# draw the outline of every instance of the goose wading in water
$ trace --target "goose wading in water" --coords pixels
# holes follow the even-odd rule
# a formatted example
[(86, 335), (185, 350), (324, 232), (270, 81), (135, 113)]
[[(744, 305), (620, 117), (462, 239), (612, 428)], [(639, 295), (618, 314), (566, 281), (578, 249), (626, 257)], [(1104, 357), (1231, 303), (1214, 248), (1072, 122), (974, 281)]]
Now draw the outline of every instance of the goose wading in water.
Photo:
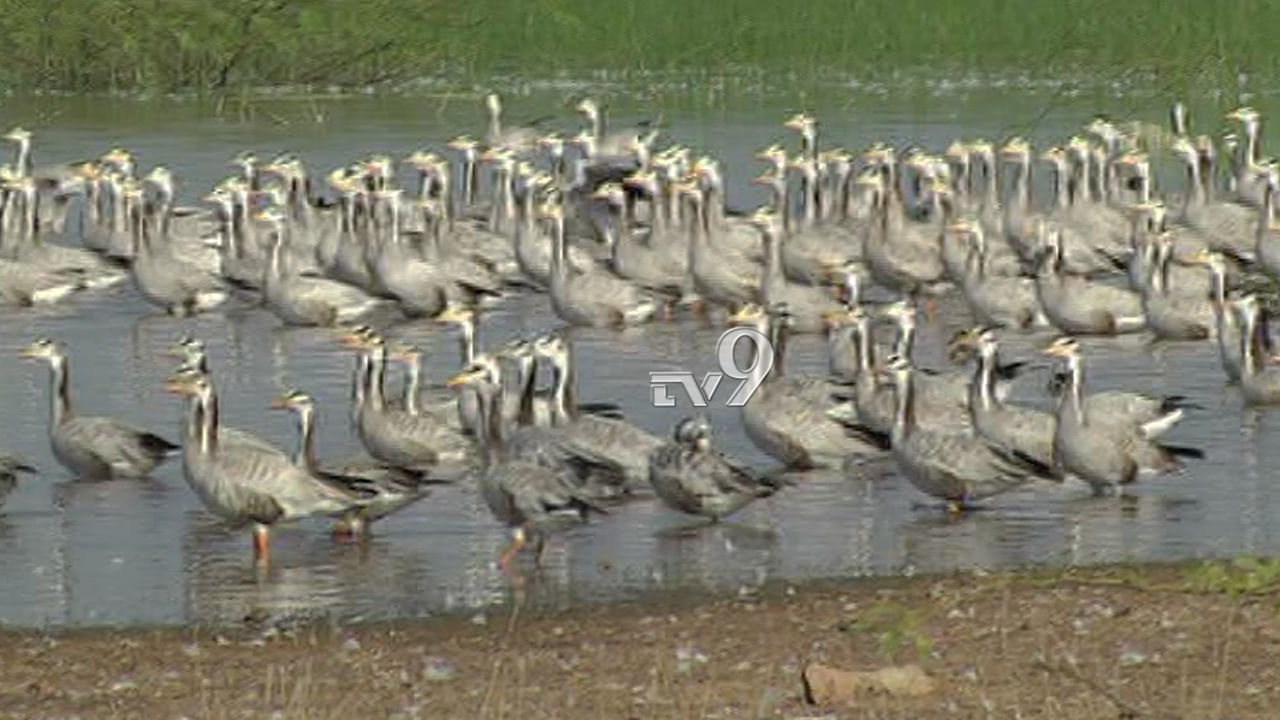
[(970, 431), (920, 427), (915, 422), (912, 397), (912, 367), (905, 358), (893, 357), (886, 362), (886, 370), (896, 394), (896, 411), (891, 437), (891, 451), (900, 468), (912, 485), (925, 494), (945, 500), (950, 511), (962, 511), (968, 504), (1017, 488), (1032, 480), (1052, 478), (1050, 469), (1008, 448), (997, 449), (986, 439)]
[(820, 467), (840, 467), (850, 456), (864, 456), (879, 453), (881, 448), (874, 443), (849, 436), (843, 426), (828, 416), (832, 395), (848, 389), (823, 377), (805, 376), (785, 377), (783, 368), (788, 340), (786, 305), (774, 306), (768, 313), (760, 305), (748, 304), (730, 318), (731, 323), (751, 327), (770, 341), (763, 351), (772, 350), (772, 356), (754, 356), (748, 373), (762, 378), (758, 387), (742, 407), (741, 415), (744, 429), (754, 444), (792, 469), (808, 469)]
[(151, 471), (180, 447), (161, 437), (114, 418), (77, 415), (73, 412), (69, 388), (69, 360), (62, 345), (50, 339), (40, 337), (20, 352), (23, 357), (42, 360), (50, 366), (50, 422), (49, 431), (52, 451), (56, 459), (79, 478), (86, 480), (140, 479), (150, 476)]
[(975, 343), (975, 370), (971, 381), (969, 403), (970, 418), (976, 433), (989, 441), (997, 449), (1006, 448), (1048, 469), (1054, 478), (1060, 479), (1061, 475), (1054, 456), (1053, 445), (1056, 421), (1053, 414), (1032, 408), (1004, 402), (996, 391), (997, 368), (999, 364), (996, 331), (992, 328), (978, 327), (963, 332), (963, 338), (953, 339), (952, 346), (959, 340)]
[(1257, 296), (1247, 293), (1233, 303), (1240, 329), (1239, 354), (1241, 360), (1240, 381), (1241, 393), (1250, 405), (1271, 405), (1280, 404), (1280, 365), (1275, 364), (1275, 358), (1263, 353), (1266, 331), (1260, 328), (1261, 309)]
[(314, 445), (315, 403), (310, 396), (300, 390), (292, 390), (273, 398), (271, 409), (293, 411), (298, 421), (298, 443), (293, 462), (310, 473), (358, 492), (373, 490), (374, 498), (343, 515), (334, 532), (361, 535), (369, 524), (426, 497), (428, 485), (421, 474), (384, 465), (366, 456), (321, 465), (316, 458)]
[(130, 267), (135, 286), (148, 301), (162, 308), (171, 315), (181, 317), (211, 310), (226, 302), (230, 293), (218, 276), (203, 268), (175, 256), (167, 237), (155, 238), (156, 229), (142, 213), (142, 197), (140, 188), (131, 187), (126, 190), (126, 207), (130, 215), (128, 222), (133, 245), (133, 260)]
[(1091, 334), (1110, 335), (1143, 331), (1146, 327), (1146, 318), (1139, 295), (1120, 288), (1102, 284), (1080, 276), (1067, 274), (1063, 266), (1061, 238), (1056, 229), (1046, 231), (1046, 244), (1042, 251), (1036, 278), (1037, 293), (1045, 313), (1053, 324), (1062, 331), (1073, 334)]
[(171, 375), (165, 381), (165, 390), (196, 400), (196, 422), (188, 426), (183, 448), (184, 472), (189, 485), (212, 512), (230, 521), (253, 524), (254, 556), (260, 564), (269, 560), (269, 528), (273, 525), (313, 516), (343, 516), (377, 496), (375, 491), (358, 492), (310, 472), (281, 454), (275, 455), (220, 444), (218, 440), (219, 413), (217, 396), (211, 378), (188, 367)]
[(768, 209), (760, 209), (751, 218), (752, 224), (759, 229), (764, 244), (765, 266), (762, 278), (760, 296), (765, 306), (769, 308), (785, 302), (789, 316), (788, 329), (797, 332), (824, 332), (827, 328), (826, 316), (843, 309), (830, 288), (792, 283), (787, 279), (781, 267), (781, 244), (789, 241), (783, 234), (781, 218)]
[(540, 215), (551, 225), (553, 245), (551, 264), (550, 291), (553, 308), (562, 319), (574, 325), (599, 326), (624, 326), (644, 323), (653, 320), (659, 305), (632, 283), (601, 271), (574, 272), (567, 264), (563, 207), (554, 202), (543, 206)]
[(1167, 414), (1144, 423), (1122, 415), (1099, 413), (1084, 393), (1084, 368), (1078, 343), (1074, 338), (1061, 337), (1049, 344), (1042, 352), (1063, 359), (1066, 365), (1066, 382), (1060, 393), (1055, 414), (1057, 422), (1054, 438), (1054, 454), (1063, 469), (1085, 481), (1097, 492), (1134, 482), (1142, 473), (1173, 471), (1181, 467), (1180, 457), (1204, 457), (1199, 449), (1160, 444), (1154, 440), (1181, 416), (1181, 410), (1170, 409)]
[(709, 419), (702, 417), (682, 419), (674, 428), (673, 439), (655, 450), (650, 457), (650, 481), (657, 496), (669, 507), (683, 513), (707, 517), (715, 522), (736, 512), (757, 499), (772, 496), (782, 485), (768, 476), (759, 476), (711, 447), (712, 429)]
[(447, 380), (449, 386), (475, 385), (480, 401), (482, 420), (479, 434), (484, 453), (484, 464), (478, 483), (480, 493), (494, 517), (512, 529), (512, 540), (499, 556), (499, 566), (508, 573), (511, 560), (532, 538), (535, 546), (535, 562), (541, 563), (547, 535), (586, 520), (590, 512), (607, 513), (586, 495), (560, 470), (517, 457), (512, 459), (506, 455), (504, 427), (501, 417), (501, 390), (486, 375), (483, 369), (470, 368)]
[(647, 489), (649, 474), (648, 462), (651, 451), (663, 443), (661, 439), (632, 423), (618, 417), (593, 411), (597, 409), (607, 410), (607, 405), (579, 405), (576, 401), (576, 380), (570, 347), (561, 336), (554, 334), (538, 338), (534, 343), (534, 353), (551, 366), (554, 384), (551, 433), (558, 448), (581, 461), (610, 469), (613, 475), (621, 480), (623, 493)]
[(366, 450), (375, 458), (392, 466), (415, 470), (431, 466), (448, 465), (452, 467), (465, 462), (472, 447), (470, 440), (458, 429), (428, 415), (416, 415), (405, 409), (391, 407), (385, 398), (386, 344), (381, 335), (373, 331), (361, 332), (353, 330), (339, 335), (339, 339), (345, 346), (368, 353), (368, 369), (363, 404), (358, 409), (356, 420), (358, 435)]
[(375, 309), (382, 302), (356, 287), (327, 278), (289, 273), (284, 266), (284, 248), (287, 242), (284, 213), (276, 207), (260, 214), (259, 219), (269, 222), (274, 228), (269, 266), (266, 273), (264, 296), (267, 305), (287, 324), (328, 326), (351, 322)]

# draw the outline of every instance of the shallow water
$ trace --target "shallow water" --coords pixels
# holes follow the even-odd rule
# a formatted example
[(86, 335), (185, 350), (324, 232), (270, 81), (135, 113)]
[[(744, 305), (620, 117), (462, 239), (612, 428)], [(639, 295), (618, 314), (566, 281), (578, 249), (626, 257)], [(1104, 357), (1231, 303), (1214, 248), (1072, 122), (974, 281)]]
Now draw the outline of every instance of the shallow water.
[[(0, 512), (0, 622), (29, 626), (116, 623), (233, 622), (248, 617), (391, 617), (477, 610), (509, 601), (506, 582), (492, 562), (507, 536), (467, 487), (441, 488), (424, 502), (377, 525), (375, 537), (360, 545), (334, 543), (319, 521), (276, 530), (271, 568), (260, 572), (251, 563), (247, 532), (225, 528), (206, 512), (182, 479), (180, 461), (167, 462), (148, 483), (72, 482), (47, 450), (47, 371), (17, 359), (17, 350), (38, 334), (61, 338), (71, 349), (73, 398), (82, 413), (120, 415), (176, 440), (179, 404), (159, 386), (174, 362), (160, 354), (177, 336), (191, 332), (208, 342), (225, 421), (293, 447), (293, 419), (265, 407), (283, 387), (305, 388), (320, 403), (320, 454), (335, 457), (357, 447), (346, 420), (351, 359), (320, 329), (284, 329), (268, 312), (244, 306), (187, 321), (158, 316), (128, 287), (81, 296), (52, 310), (5, 310), (0, 319), (0, 447), (22, 454), (44, 471), (22, 483)], [(1209, 456), (1181, 474), (1142, 482), (1125, 498), (1094, 498), (1081, 486), (1039, 487), (1002, 496), (963, 518), (946, 516), (880, 461), (845, 472), (797, 476), (798, 485), (716, 527), (691, 521), (651, 502), (636, 502), (557, 539), (528, 593), (543, 606), (561, 607), (681, 588), (741, 593), (766, 581), (1013, 565), (1092, 563), (1280, 551), (1280, 534), (1269, 521), (1280, 509), (1270, 461), (1280, 453), (1280, 418), (1249, 411), (1225, 384), (1214, 347), (1207, 343), (1150, 346), (1141, 338), (1085, 342), (1092, 386), (1184, 394), (1200, 405), (1170, 436), (1174, 443), (1202, 446)], [(162, 162), (176, 170), (189, 200), (229, 171), (227, 161), (237, 150), (298, 151), (316, 173), (373, 150), (399, 154), (467, 130), (482, 135), (483, 121), (473, 96), (255, 101), (251, 110), (192, 102), (48, 98), (7, 104), (6, 117), (37, 129), (37, 162), (82, 158), (120, 143), (137, 152), (143, 166)], [(877, 140), (941, 147), (953, 137), (1026, 135), (1058, 141), (1097, 111), (1162, 123), (1167, 100), (1157, 93), (1089, 96), (1008, 89), (903, 95), (832, 90), (814, 95), (826, 143), (858, 147)], [(687, 410), (649, 408), (648, 371), (662, 369), (710, 370), (719, 329), (685, 319), (627, 332), (572, 330), (583, 400), (619, 402), (633, 421), (662, 436)], [(661, 108), (671, 137), (722, 158), (731, 177), (731, 204), (749, 208), (765, 198), (746, 183), (757, 167), (752, 150), (784, 136), (777, 123), (791, 110), (760, 98), (740, 98), (726, 109), (705, 110), (691, 100)], [(482, 317), (481, 342), (486, 344), (559, 326), (544, 297), (521, 295)], [(424, 347), (430, 379), (437, 383), (458, 367), (456, 335), (424, 324), (408, 324), (391, 331)], [(940, 342), (969, 321), (954, 302), (942, 302), (938, 319), (921, 327), (920, 364), (941, 368)], [(712, 407), (721, 448), (762, 467), (770, 463), (742, 434), (736, 410)], [(567, 103), (575, 88), (512, 97), (511, 118), (555, 114), (572, 129)], [(794, 341), (787, 372), (824, 372), (826, 340), (807, 335)], [(647, 104), (615, 97), (618, 124), (653, 111)], [(1027, 356), (1043, 336), (1005, 339), (1007, 356)], [(1043, 375), (1019, 385), (1019, 397), (1043, 403)]]

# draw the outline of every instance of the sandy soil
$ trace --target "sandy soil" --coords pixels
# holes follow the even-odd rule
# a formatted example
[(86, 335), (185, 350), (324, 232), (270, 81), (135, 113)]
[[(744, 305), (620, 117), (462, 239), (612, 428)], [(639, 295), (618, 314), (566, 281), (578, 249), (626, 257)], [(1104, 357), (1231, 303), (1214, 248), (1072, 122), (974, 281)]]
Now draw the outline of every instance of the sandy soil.
[[(81, 630), (57, 633), (0, 632), (0, 717), (11, 718), (510, 718), (1028, 718), (1274, 718), (1280, 703), (1280, 641), (1275, 574), (1220, 564), (936, 577), (773, 588), (751, 597), (670, 604), (623, 604), (536, 616), (513, 613), (390, 624), (273, 628)], [(853, 705), (822, 707), (807, 704), (800, 673), (812, 661), (855, 670), (918, 662), (937, 683), (937, 691), (922, 697), (863, 696)]]

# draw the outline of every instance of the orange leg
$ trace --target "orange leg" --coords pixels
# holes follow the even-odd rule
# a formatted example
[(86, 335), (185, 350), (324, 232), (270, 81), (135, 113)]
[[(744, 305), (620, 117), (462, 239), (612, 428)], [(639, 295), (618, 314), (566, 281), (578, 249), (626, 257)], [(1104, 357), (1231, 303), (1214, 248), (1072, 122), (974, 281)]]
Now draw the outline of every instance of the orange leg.
[(515, 555), (523, 548), (527, 541), (523, 528), (516, 528), (513, 533), (512, 540), (500, 555), (498, 564), (504, 573), (510, 574), (510, 564)]
[(267, 525), (256, 524), (253, 530), (253, 545), (255, 561), (261, 564), (266, 564), (269, 560), (269, 529)]

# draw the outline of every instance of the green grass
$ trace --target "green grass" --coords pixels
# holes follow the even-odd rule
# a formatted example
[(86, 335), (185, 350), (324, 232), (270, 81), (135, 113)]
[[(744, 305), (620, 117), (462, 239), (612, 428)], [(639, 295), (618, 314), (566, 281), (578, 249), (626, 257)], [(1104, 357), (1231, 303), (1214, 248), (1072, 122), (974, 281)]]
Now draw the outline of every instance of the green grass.
[(1241, 71), (1266, 80), (1278, 71), (1273, 34), (1280, 25), (1280, 4), (1269, 0), (960, 0), (705, 0), (220, 0), (0, 0), (0, 80), (18, 90), (216, 90), (234, 87), (292, 84), (323, 86), (394, 86), (423, 76), (484, 86), (496, 76), (519, 79), (608, 71), (623, 79), (667, 71), (697, 77), (756, 73), (788, 84), (844, 75), (887, 80), (901, 69), (949, 76), (960, 72), (1023, 73), (1046, 77), (1064, 74), (1111, 79), (1138, 74), (1174, 88), (1232, 87)]

